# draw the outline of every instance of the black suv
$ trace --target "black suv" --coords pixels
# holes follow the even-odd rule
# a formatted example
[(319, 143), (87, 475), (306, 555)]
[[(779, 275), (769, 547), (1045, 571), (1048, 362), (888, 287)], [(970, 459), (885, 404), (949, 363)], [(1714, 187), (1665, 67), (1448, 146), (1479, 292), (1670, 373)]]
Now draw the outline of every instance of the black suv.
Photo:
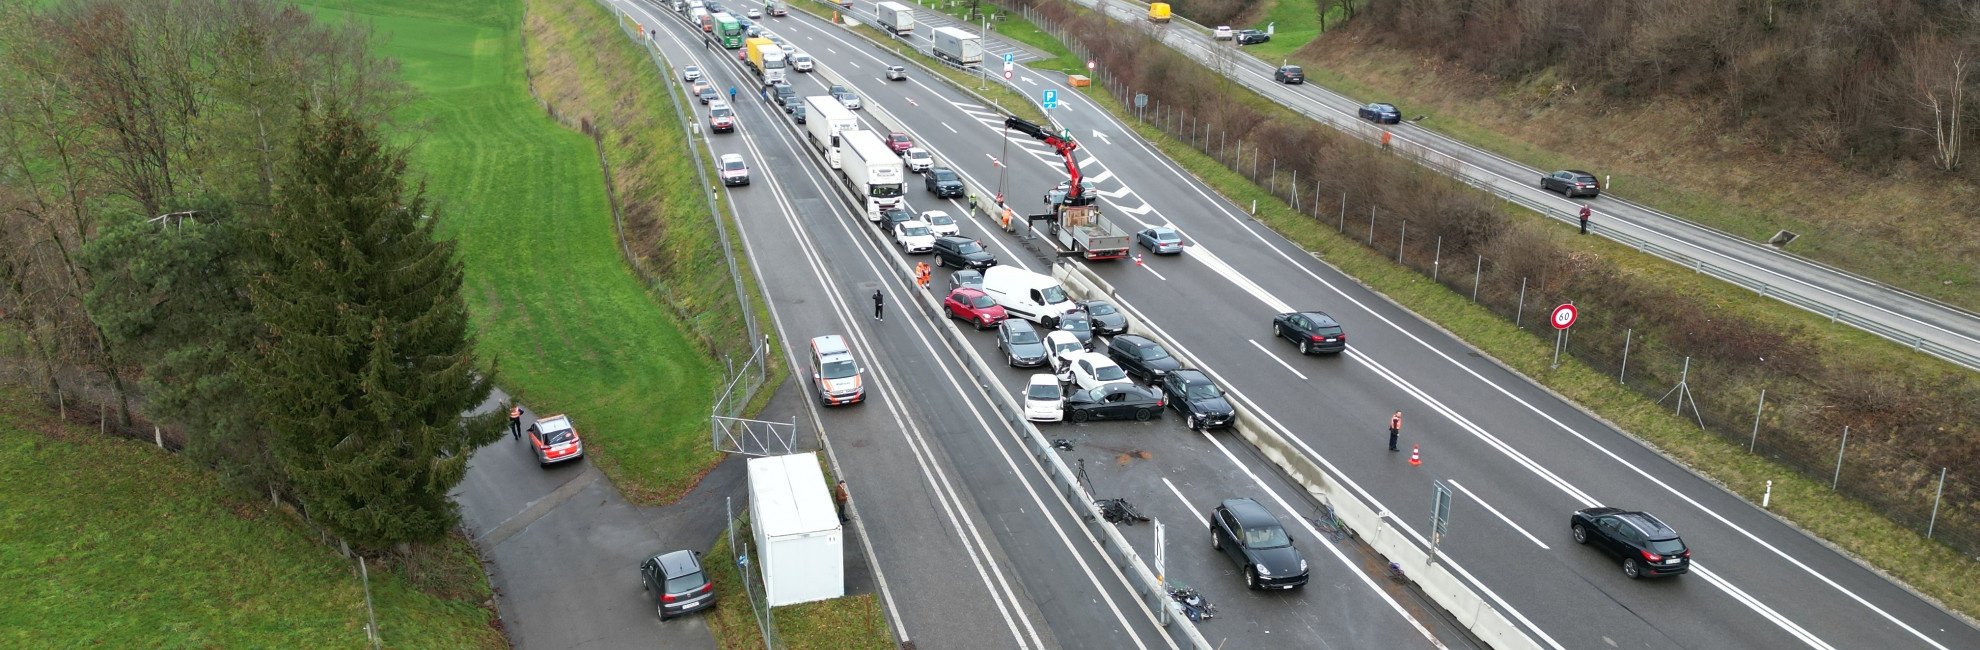
[(1282, 65), (1275, 70), (1274, 79), (1277, 82), (1287, 84), (1302, 84), (1304, 80), (1304, 75), (1303, 70), (1300, 66), (1292, 65)]
[(654, 598), (658, 616), (662, 621), (694, 610), (708, 608), (716, 602), (712, 582), (699, 564), (699, 553), (685, 550), (656, 554), (640, 564), (643, 589)]
[(1253, 589), (1295, 589), (1308, 583), (1307, 563), (1275, 516), (1253, 499), (1237, 498), (1224, 501), (1210, 513), (1210, 527), (1213, 547), (1223, 552), (1241, 568), (1247, 587)]
[(1689, 571), (1691, 553), (1674, 529), (1648, 513), (1607, 507), (1578, 510), (1571, 517), (1570, 528), (1576, 543), (1592, 544), (1621, 559), (1624, 573), (1631, 578), (1651, 577), (1683, 574)]
[(1111, 338), (1108, 348), (1108, 356), (1130, 375), (1152, 383), (1159, 381), (1170, 372), (1180, 369), (1182, 365), (1161, 346), (1148, 338), (1137, 335), (1121, 334)]
[(935, 239), (933, 251), (940, 266), (957, 268), (986, 269), (998, 263), (996, 257), (975, 240), (958, 236), (946, 236)]
[(1237, 45), (1241, 45), (1258, 44), (1268, 42), (1271, 36), (1263, 31), (1254, 29), (1238, 30), (1234, 35), (1234, 40)]
[(792, 85), (782, 82), (773, 85), (773, 96), (776, 104), (784, 108), (786, 113), (790, 113), (796, 107), (801, 105), (802, 101)]
[(924, 183), (927, 191), (935, 194), (937, 198), (962, 197), (964, 193), (963, 183), (958, 175), (951, 169), (944, 167), (933, 167), (924, 177)]
[(1301, 355), (1315, 352), (1338, 353), (1346, 349), (1346, 337), (1341, 325), (1324, 312), (1307, 311), (1278, 314), (1273, 321), (1273, 332), (1275, 336), (1297, 343)]
[(1231, 426), (1234, 422), (1234, 410), (1219, 387), (1201, 372), (1193, 369), (1180, 369), (1169, 372), (1163, 379), (1160, 386), (1167, 398), (1169, 404), (1184, 416), (1189, 427), (1193, 430), (1204, 430)]
[(1595, 176), (1588, 172), (1576, 170), (1560, 170), (1540, 179), (1540, 185), (1543, 190), (1560, 192), (1569, 198), (1581, 196), (1596, 197), (1600, 195), (1600, 186)]

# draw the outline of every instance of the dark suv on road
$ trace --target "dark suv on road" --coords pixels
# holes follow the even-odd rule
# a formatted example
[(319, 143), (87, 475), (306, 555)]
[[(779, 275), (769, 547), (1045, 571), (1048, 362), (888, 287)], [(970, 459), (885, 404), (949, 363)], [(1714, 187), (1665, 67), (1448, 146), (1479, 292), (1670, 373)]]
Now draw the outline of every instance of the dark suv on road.
[(1340, 324), (1324, 312), (1308, 311), (1278, 314), (1273, 321), (1273, 332), (1275, 336), (1297, 343), (1301, 355), (1315, 352), (1336, 353), (1344, 351), (1346, 347), (1346, 336)]
[(964, 193), (963, 183), (958, 175), (952, 170), (945, 167), (935, 167), (923, 176), (926, 190), (935, 194), (937, 198), (962, 197)]
[(969, 238), (957, 236), (946, 236), (935, 239), (933, 251), (940, 266), (957, 268), (986, 269), (997, 264), (998, 260), (977, 241)]
[(1180, 369), (1182, 365), (1160, 345), (1145, 337), (1129, 334), (1121, 334), (1111, 338), (1108, 345), (1108, 356), (1129, 375), (1152, 383), (1159, 381), (1170, 372)]
[(1192, 430), (1204, 430), (1231, 426), (1234, 422), (1234, 410), (1225, 397), (1223, 392), (1202, 372), (1192, 369), (1180, 369), (1169, 372), (1162, 380), (1160, 387), (1167, 397), (1168, 403), (1184, 416), (1187, 424)]
[(643, 589), (653, 598), (658, 616), (663, 621), (688, 612), (712, 606), (716, 600), (712, 582), (699, 564), (699, 554), (687, 549), (658, 554), (647, 559), (640, 566)]
[(1600, 193), (1599, 183), (1593, 174), (1577, 170), (1561, 170), (1544, 177), (1540, 180), (1540, 185), (1543, 190), (1559, 192), (1570, 198), (1582, 196), (1597, 197)]
[(1578, 510), (1571, 515), (1570, 529), (1576, 543), (1595, 546), (1622, 559), (1623, 572), (1630, 578), (1652, 577), (1683, 574), (1689, 572), (1691, 552), (1673, 528), (1648, 513), (1608, 507)]
[(1303, 70), (1300, 66), (1292, 65), (1282, 65), (1274, 71), (1274, 81), (1285, 84), (1302, 84), (1304, 81), (1304, 75)]
[(1268, 42), (1272, 36), (1261, 30), (1251, 29), (1238, 30), (1234, 35), (1234, 40), (1237, 45), (1243, 45), (1258, 44)]
[(1226, 499), (1210, 513), (1210, 528), (1213, 547), (1223, 552), (1241, 568), (1247, 588), (1255, 589), (1295, 589), (1308, 583), (1307, 563), (1275, 516), (1252, 498)]

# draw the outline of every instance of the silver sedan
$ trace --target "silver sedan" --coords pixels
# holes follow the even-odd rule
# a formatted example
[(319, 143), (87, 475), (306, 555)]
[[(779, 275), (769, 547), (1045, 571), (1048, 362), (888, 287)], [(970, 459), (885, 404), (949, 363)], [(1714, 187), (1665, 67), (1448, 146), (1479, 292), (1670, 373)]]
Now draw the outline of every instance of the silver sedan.
[(1177, 254), (1182, 252), (1184, 244), (1179, 232), (1170, 227), (1163, 226), (1149, 228), (1139, 231), (1136, 236), (1137, 243), (1157, 254)]

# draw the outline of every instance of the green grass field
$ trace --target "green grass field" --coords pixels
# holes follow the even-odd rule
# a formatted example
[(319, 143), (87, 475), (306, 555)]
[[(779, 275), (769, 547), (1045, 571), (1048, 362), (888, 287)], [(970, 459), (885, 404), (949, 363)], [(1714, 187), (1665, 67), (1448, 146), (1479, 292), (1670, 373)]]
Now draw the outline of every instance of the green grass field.
[[(356, 566), (333, 551), (288, 514), (271, 509), (266, 500), (243, 501), (208, 472), (176, 456), (138, 442), (100, 437), (93, 428), (67, 427), (17, 387), (0, 391), (0, 560), (0, 648), (61, 647), (364, 648), (365, 597)], [(427, 594), (393, 571), (372, 563), (370, 570), (379, 628), (388, 647), (422, 648), (507, 647), (480, 604), (489, 598), (488, 587), (464, 540), (451, 539), (431, 551), (447, 566), (442, 598)]]
[(595, 150), (587, 137), (562, 128), (545, 116), (526, 92), (519, 32), (523, 5), (517, 0), (321, 0), (304, 4), (323, 17), (350, 17), (373, 24), (382, 37), (378, 52), (402, 62), (404, 76), (422, 95), (398, 117), (415, 130), (414, 164), (427, 176), (429, 190), (442, 206), (444, 234), (457, 240), (467, 268), (467, 300), (475, 320), (481, 357), (499, 365), (499, 385), (541, 413), (569, 412), (589, 443), (590, 457), (631, 500), (648, 503), (671, 501), (690, 488), (715, 457), (705, 437), (709, 408), (722, 372), (632, 273), (618, 249)]
[[(1243, 27), (1264, 30), (1268, 24), (1274, 24), (1273, 39), (1265, 43), (1245, 46), (1245, 50), (1254, 56), (1269, 62), (1286, 56), (1308, 44), (1322, 32), (1316, 0), (1272, 0), (1269, 7), (1250, 24)], [(1339, 17), (1339, 8), (1329, 8), (1328, 24), (1332, 25)]]

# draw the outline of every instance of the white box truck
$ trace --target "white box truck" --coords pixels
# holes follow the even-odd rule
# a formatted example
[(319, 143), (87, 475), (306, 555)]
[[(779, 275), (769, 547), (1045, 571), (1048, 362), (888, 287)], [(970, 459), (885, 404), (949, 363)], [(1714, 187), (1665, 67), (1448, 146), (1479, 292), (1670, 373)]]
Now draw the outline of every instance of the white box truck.
[(907, 34), (912, 32), (915, 26), (912, 8), (896, 2), (887, 1), (876, 3), (876, 14), (883, 29), (896, 34)]
[(983, 54), (980, 36), (955, 27), (942, 27), (934, 30), (932, 35), (933, 51), (936, 57), (964, 67), (976, 66), (982, 64)]
[(755, 560), (763, 577), (766, 599), (771, 607), (836, 598), (844, 595), (844, 535), (816, 453), (751, 458), (748, 462), (750, 524), (757, 549)]
[(866, 218), (870, 221), (878, 221), (886, 211), (902, 208), (903, 204), (904, 162), (886, 144), (880, 135), (871, 131), (851, 130), (841, 132), (841, 159), (840, 174), (849, 189), (863, 200)]
[(844, 132), (858, 129), (857, 118), (836, 98), (829, 96), (810, 96), (805, 98), (807, 117), (805, 128), (807, 137), (813, 148), (821, 154), (832, 169), (839, 169), (841, 165), (841, 144), (838, 136)]

